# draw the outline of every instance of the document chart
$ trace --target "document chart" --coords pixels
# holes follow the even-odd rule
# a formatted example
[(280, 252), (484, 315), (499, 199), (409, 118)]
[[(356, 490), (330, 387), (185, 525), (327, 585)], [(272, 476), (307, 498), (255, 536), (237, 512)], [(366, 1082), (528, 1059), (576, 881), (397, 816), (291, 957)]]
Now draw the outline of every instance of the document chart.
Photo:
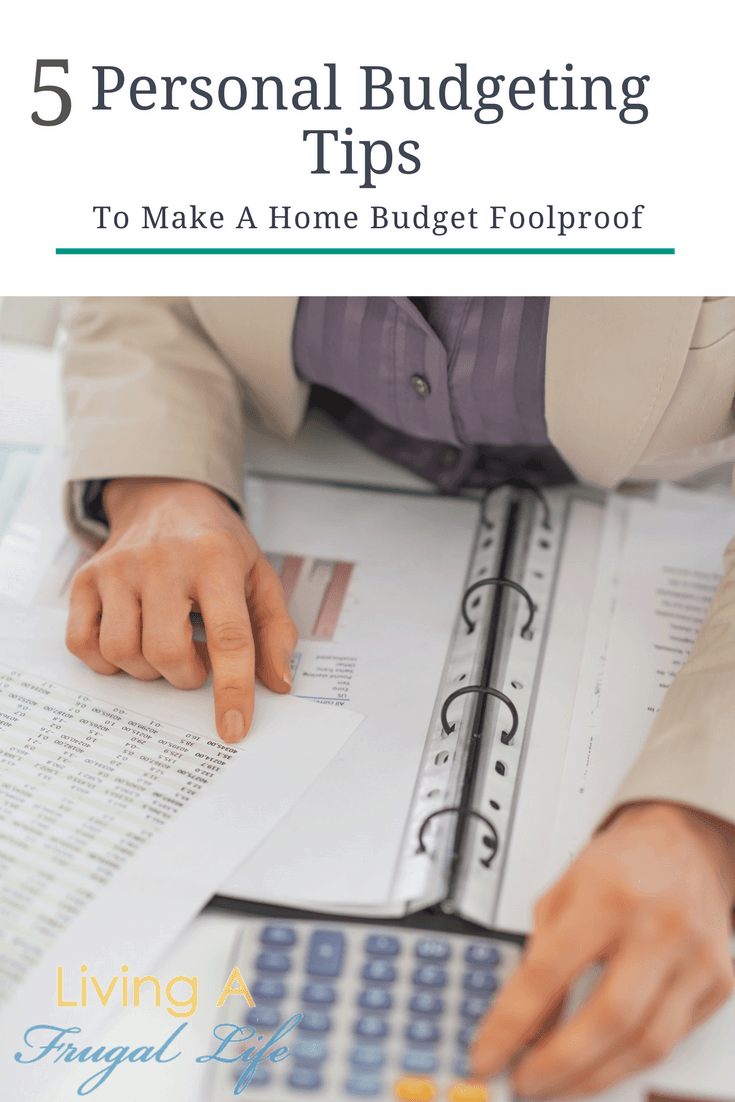
[(222, 769), (236, 751), (230, 747), (0, 664), (0, 1004), (5, 1001), (33, 966), (103, 885)]

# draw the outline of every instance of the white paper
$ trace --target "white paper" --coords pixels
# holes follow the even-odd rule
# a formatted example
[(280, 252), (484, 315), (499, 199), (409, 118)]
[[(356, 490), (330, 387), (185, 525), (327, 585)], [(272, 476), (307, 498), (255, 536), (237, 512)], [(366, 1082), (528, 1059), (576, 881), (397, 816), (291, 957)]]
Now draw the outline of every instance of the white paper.
[[(13, 1062), (5, 1046), (18, 1048), (18, 1029), (53, 1013), (56, 1001), (56, 967), (61, 963), (78, 974), (81, 962), (98, 976), (114, 975), (125, 962), (141, 976), (213, 893), (230, 870), (267, 834), (349, 737), (362, 718), (345, 708), (334, 709), (257, 689), (254, 726), (229, 763), (144, 844), (130, 854), (54, 942), (52, 948), (30, 974), (0, 1018), (0, 1064), (6, 1072)], [(213, 723), (210, 687), (184, 694), (163, 682), (141, 683), (124, 675), (105, 678), (90, 671), (63, 649), (63, 615), (36, 609), (29, 612), (3, 615), (0, 663), (37, 676), (44, 685), (55, 682), (68, 687), (64, 698), (80, 694), (91, 699), (101, 723), (119, 707), (126, 719), (134, 718), (139, 732), (160, 722), (168, 740), (193, 742), (205, 759), (221, 757)], [(58, 721), (62, 733), (78, 738), (74, 723), (55, 712), (47, 713)], [(101, 811), (94, 802), (78, 802), (75, 813), (92, 818)], [(101, 1011), (91, 1006), (79, 1015), (86, 1030), (91, 1027)], [(131, 732), (101, 736), (107, 746), (124, 745)], [(20, 1068), (26, 1074), (17, 1082), (30, 1085), (32, 1068)], [(30, 700), (35, 694), (21, 686), (18, 694)]]
[[(454, 622), (457, 616), (477, 522), (478, 506), (471, 502), (426, 496), (349, 490), (251, 479), (248, 485), (249, 522), (262, 547), (336, 558), (356, 564), (333, 640), (317, 647), (319, 656), (349, 663), (348, 705), (368, 715), (357, 736), (348, 743), (266, 841), (222, 886), (223, 894), (323, 908), (388, 909), (391, 882)], [(294, 692), (304, 691), (303, 681), (295, 681)]]
[(722, 575), (722, 558), (725, 547), (735, 532), (735, 522), (730, 509), (709, 509), (695, 521), (691, 510), (675, 510), (636, 500), (631, 505), (628, 531), (618, 588), (617, 602), (602, 686), (598, 724), (589, 748), (589, 766), (584, 785), (584, 801), (578, 826), (580, 840), (592, 831), (641, 749), (672, 677), (686, 660), (707, 606)]

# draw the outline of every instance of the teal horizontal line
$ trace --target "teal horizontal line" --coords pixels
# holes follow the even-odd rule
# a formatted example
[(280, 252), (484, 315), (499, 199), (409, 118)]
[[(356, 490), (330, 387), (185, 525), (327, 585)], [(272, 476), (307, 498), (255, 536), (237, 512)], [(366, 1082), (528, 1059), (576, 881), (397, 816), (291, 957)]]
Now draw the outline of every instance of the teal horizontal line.
[(674, 248), (523, 248), (355, 248), (194, 248), (55, 248), (56, 255), (675, 255)]

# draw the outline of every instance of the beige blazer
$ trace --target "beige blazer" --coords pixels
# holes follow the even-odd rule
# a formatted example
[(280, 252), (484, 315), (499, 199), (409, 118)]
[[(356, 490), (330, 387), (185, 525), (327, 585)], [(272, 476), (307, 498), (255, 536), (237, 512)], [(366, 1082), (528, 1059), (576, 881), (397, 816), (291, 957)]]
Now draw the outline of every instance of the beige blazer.
[[(68, 339), (64, 376), (72, 445), (66, 515), (78, 535), (105, 536), (79, 514), (74, 483), (92, 478), (164, 476), (202, 481), (240, 502), (243, 437), (247, 421), (283, 436), (294, 435), (302, 421), (309, 389), (295, 374), (290, 350), (296, 298), (87, 298), (66, 305)], [(552, 298), (547, 339), (545, 407), (550, 440), (581, 477), (608, 488), (635, 472), (666, 469), (667, 459), (691, 448), (702, 450), (735, 432), (735, 312), (733, 299), (659, 298)], [(689, 659), (673, 681), (641, 755), (616, 795), (614, 806), (636, 799), (666, 799), (688, 804), (735, 822), (735, 538), (726, 550), (726, 577), (718, 588)]]

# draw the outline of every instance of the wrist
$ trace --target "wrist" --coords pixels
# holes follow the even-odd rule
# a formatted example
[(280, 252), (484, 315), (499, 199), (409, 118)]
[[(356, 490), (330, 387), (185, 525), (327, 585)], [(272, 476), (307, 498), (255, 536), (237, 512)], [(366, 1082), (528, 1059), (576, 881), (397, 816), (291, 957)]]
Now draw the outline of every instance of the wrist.
[(602, 830), (632, 830), (642, 835), (648, 831), (663, 832), (675, 845), (688, 841), (697, 847), (703, 859), (709, 860), (731, 902), (735, 907), (735, 824), (704, 811), (682, 804), (660, 800), (653, 800), (622, 805)]
[(205, 484), (189, 480), (158, 477), (119, 478), (110, 480), (105, 487), (103, 493), (103, 505), (111, 528), (118, 524), (124, 524), (143, 509), (158, 509), (165, 503), (176, 499), (188, 501), (195, 506), (206, 501), (229, 502), (220, 492)]

